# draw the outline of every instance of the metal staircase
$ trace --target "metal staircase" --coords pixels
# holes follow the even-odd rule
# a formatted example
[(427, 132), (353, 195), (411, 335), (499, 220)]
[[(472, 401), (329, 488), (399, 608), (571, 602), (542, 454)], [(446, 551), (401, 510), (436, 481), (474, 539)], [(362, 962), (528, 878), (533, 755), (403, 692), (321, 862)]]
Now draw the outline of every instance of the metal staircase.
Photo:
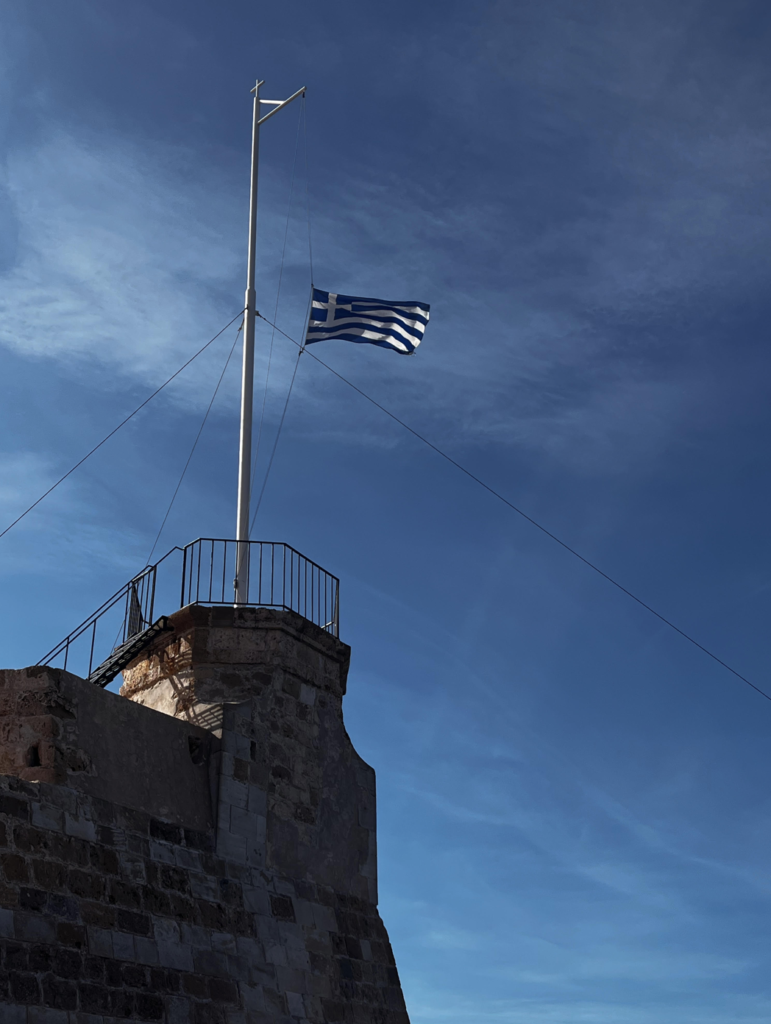
[(88, 681), (103, 688), (111, 681), (133, 660), (154, 641), (157, 636), (173, 629), (166, 616), (161, 616), (155, 623), (130, 637), (126, 642), (114, 649), (111, 655), (96, 668), (88, 677)]

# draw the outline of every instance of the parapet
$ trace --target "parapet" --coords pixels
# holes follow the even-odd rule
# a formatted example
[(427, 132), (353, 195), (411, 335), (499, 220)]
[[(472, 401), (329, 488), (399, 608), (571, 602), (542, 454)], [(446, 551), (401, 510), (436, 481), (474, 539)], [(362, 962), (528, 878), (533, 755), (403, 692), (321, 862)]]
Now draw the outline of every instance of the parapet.
[(201, 727), (175, 722), (167, 716), (149, 713), (147, 709), (62, 670), (37, 666), (20, 670), (0, 670), (0, 773), (27, 780), (61, 785), (88, 796), (146, 812), (158, 818), (197, 829), (208, 829), (214, 825), (208, 765), (211, 752), (219, 746), (219, 739)]

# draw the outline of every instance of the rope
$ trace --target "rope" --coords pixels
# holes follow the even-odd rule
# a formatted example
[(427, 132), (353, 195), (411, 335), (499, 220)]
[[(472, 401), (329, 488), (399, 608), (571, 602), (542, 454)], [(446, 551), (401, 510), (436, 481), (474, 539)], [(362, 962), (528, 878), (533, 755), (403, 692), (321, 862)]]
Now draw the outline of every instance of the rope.
[(249, 529), (249, 536), (251, 539), (251, 534), (261, 505), (276, 452), (294, 383), (299, 365), (300, 358), (304, 350), (302, 345), (299, 350), (293, 373), (276, 435), (267, 468), (258, 499), (252, 518)]
[(302, 110), (304, 141), (304, 148), (305, 164), (307, 224), (308, 231), (309, 262), (311, 282), (311, 287), (313, 282), (313, 264), (312, 243), (311, 220), (309, 182), (309, 167), (308, 154), (307, 131), (306, 97), (303, 94), (302, 101)]
[[(286, 221), (276, 299), (273, 319), (276, 320), (279, 304), (284, 268), (289, 225), (290, 221), (294, 192), (295, 173), (299, 143), (302, 107), (298, 119), (295, 147), (290, 182), (290, 190)], [(265, 381), (261, 413), (250, 479), (250, 503), (252, 497), (265, 415), (269, 380), (271, 368), (275, 334), (275, 327), (271, 332), (268, 362)]]
[(152, 547), (146, 561), (146, 566), (150, 565), (152, 557), (156, 548), (191, 461), (203, 431), (230, 362), (243, 326), (243, 321), (238, 329), (232, 346), (227, 357), (225, 364), (215, 387), (214, 392), (210, 401), (191, 449), (156, 536)]
[[(301, 110), (304, 140), (304, 149), (307, 223), (311, 290), (305, 317), (306, 328), (312, 300), (313, 265), (309, 185), (306, 98), (303, 94)], [(299, 364), (299, 360), (303, 350), (301, 346), (294, 369), (275, 439), (257, 503), (253, 513), (249, 531), (250, 538), (267, 484), (277, 448)], [(292, 171), (292, 183), (290, 189), (290, 203), (287, 219), (279, 280), (279, 295), (283, 273), (284, 259), (294, 183), (300, 124), (298, 119), (298, 134), (296, 138), (295, 155)], [(276, 327), (259, 314), (257, 315), (272, 327), (268, 368), (268, 376), (270, 371), (270, 366)], [(257, 446), (259, 451), (259, 440), (262, 430), (268, 379), (266, 375), (266, 383)], [(276, 306), (277, 313), (279, 297), (277, 293)], [(255, 474), (253, 470), (252, 483), (253, 488)], [(253, 467), (256, 469), (256, 453)]]
[(771, 695), (763, 690), (640, 598), (566, 543), (441, 449), (298, 342), (276, 326), (277, 331), (343, 382), (456, 468), (515, 512), (651, 614), (759, 694), (771, 702)]
[(22, 513), (0, 532), (0, 539), (4, 536), (86, 461), (140, 411), (215, 341), (243, 312), (243, 308), (214, 336), (161, 385), (152, 393), (129, 415), (112, 430), (96, 445)]

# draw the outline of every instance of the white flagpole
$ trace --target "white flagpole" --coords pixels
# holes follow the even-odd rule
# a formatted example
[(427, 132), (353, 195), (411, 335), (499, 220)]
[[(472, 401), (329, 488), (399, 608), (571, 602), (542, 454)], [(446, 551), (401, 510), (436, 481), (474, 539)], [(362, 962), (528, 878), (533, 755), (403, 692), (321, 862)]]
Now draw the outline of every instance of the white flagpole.
[[(236, 540), (236, 570), (234, 584), (234, 604), (239, 605), (248, 603), (249, 591), (249, 531), (251, 472), (251, 455), (254, 365), (254, 341), (256, 312), (255, 281), (259, 147), (259, 126), (280, 109), (305, 92), (305, 86), (285, 101), (260, 100), (259, 92), (262, 82), (258, 80), (254, 88), (250, 196), (247, 277), (245, 301), (241, 409)], [(274, 108), (261, 118), (261, 104), (269, 105)]]
[(250, 196), (247, 271), (247, 281), (245, 299), (241, 408), (236, 539), (237, 540), (235, 588), (235, 605), (243, 604), (248, 602), (248, 553), (251, 476), (251, 456), (254, 370), (255, 291), (256, 225), (259, 152), (260, 104), (259, 90), (262, 83), (258, 80), (254, 88)]

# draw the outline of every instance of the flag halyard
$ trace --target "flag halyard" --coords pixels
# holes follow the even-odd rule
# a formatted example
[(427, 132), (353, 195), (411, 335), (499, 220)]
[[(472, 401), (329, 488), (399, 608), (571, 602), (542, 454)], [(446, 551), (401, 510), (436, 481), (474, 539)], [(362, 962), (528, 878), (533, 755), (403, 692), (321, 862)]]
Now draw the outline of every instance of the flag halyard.
[(391, 349), (401, 354), (413, 354), (422, 339), (429, 317), (430, 308), (428, 304), (416, 301), (394, 302), (327, 292), (314, 287), (306, 344), (335, 339), (372, 344)]

